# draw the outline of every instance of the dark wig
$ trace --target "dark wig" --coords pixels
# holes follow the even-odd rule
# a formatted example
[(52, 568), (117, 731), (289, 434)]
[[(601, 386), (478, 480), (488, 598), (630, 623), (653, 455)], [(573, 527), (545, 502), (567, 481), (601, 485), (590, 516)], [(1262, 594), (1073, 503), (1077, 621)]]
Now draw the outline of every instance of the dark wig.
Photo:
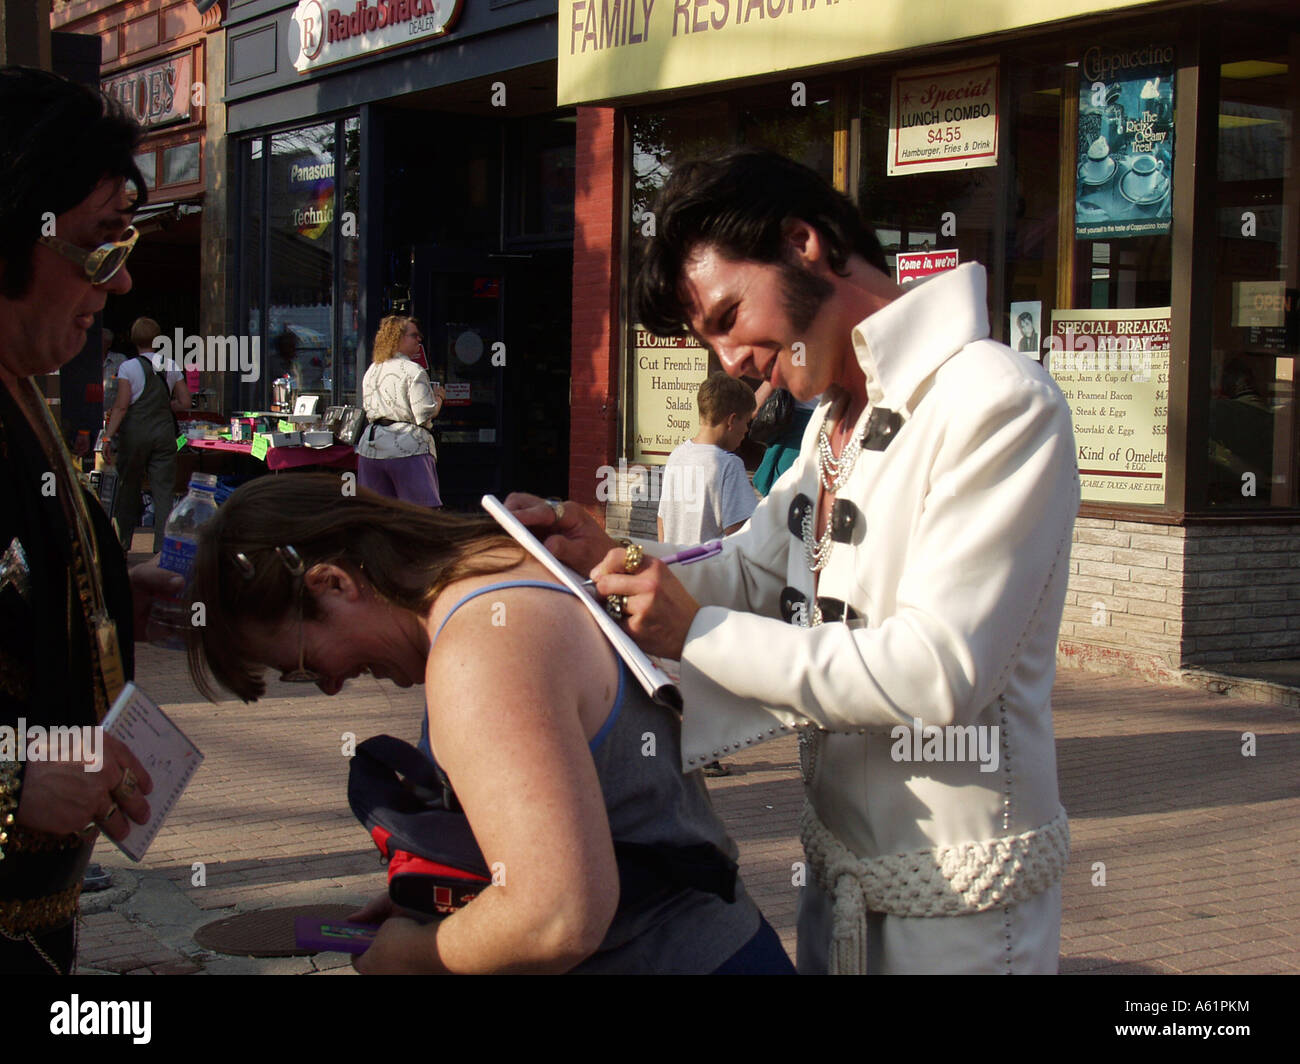
[(56, 216), (84, 202), (103, 178), (122, 178), (134, 186), (133, 210), (147, 202), (146, 184), (134, 158), (142, 134), (137, 124), (124, 113), (120, 105), (94, 90), (45, 71), (19, 67), (0, 67), (0, 295), (18, 299), (26, 290), (31, 280), (31, 254), (47, 214)]
[(711, 245), (728, 259), (775, 263), (787, 261), (783, 239), (786, 222), (802, 219), (816, 229), (826, 245), (829, 265), (835, 272), (846, 276), (848, 259), (855, 253), (886, 275), (889, 270), (879, 242), (852, 202), (811, 169), (767, 149), (739, 148), (715, 157), (684, 162), (675, 166), (654, 207), (656, 235), (650, 240), (633, 292), (633, 306), (642, 326), (662, 337), (681, 333), (688, 316), (679, 294), (682, 266), (698, 245)]

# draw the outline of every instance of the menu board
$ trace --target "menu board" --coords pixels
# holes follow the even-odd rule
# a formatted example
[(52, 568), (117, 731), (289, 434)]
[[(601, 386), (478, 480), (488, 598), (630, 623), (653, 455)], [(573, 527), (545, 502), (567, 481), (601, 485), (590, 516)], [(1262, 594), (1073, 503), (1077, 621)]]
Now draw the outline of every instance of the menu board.
[(1147, 308), (1121, 311), (1053, 310), (1046, 359), (1049, 370), (1071, 407), (1083, 502), (1159, 505), (1164, 503), (1167, 447), (1170, 308)]
[(708, 376), (708, 357), (704, 347), (687, 335), (660, 338), (638, 325), (633, 325), (634, 400), (633, 461), (662, 462), (680, 444), (693, 438), (699, 430), (696, 398), (699, 387)]

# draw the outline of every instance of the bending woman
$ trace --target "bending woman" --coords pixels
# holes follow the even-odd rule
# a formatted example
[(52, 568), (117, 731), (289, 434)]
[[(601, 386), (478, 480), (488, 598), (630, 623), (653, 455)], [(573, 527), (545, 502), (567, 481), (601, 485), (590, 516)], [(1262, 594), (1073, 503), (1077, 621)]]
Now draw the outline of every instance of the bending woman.
[(433, 508), (442, 506), (436, 467), (436, 447), (431, 429), (446, 395), (441, 385), (431, 385), (427, 372), (410, 359), (418, 351), (422, 338), (415, 318), (390, 315), (382, 320), (374, 340), (372, 364), (364, 375), (362, 387), (364, 409), (369, 423), (356, 445), (359, 485), (385, 496)]
[[(700, 772), (680, 773), (679, 720), (646, 697), (584, 608), (489, 519), (442, 514), (360, 492), (348, 498), (330, 473), (255, 480), (235, 492), (201, 533), (191, 596), (207, 604), (207, 626), (194, 629), (188, 658), (195, 683), (212, 698), (213, 681), (248, 702), (264, 694), (263, 668), (313, 682), (331, 696), (364, 670), (404, 687), (426, 681), (427, 732), (435, 758), (450, 777), (488, 866), (504, 868), (503, 882), (486, 888), (464, 908), (436, 924), (419, 924), (382, 897), (357, 918), (384, 922), (375, 943), (356, 965), (364, 972), (618, 971), (623, 972), (793, 971), (777, 939), (737, 880), (734, 903), (710, 892), (671, 886), (621, 899), (613, 840), (654, 847), (714, 846), (734, 860), (735, 848), (710, 805)], [(300, 579), (281, 558), (289, 546), (304, 563)]]

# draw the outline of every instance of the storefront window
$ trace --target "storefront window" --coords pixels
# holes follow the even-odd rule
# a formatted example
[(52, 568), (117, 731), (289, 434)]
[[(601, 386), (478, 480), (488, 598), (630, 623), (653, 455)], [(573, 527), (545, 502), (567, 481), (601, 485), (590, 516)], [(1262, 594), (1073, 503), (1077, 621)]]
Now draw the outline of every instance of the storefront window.
[[(245, 334), (259, 339), (259, 344), (264, 343), (262, 328), (263, 255), (265, 244), (265, 222), (263, 214), (263, 140), (258, 138), (244, 142), (241, 164), (241, 243), (239, 257), (239, 305), (244, 316), (241, 327)], [(237, 405), (258, 405), (258, 400), (251, 395), (242, 395)]]
[[(956, 260), (944, 259), (947, 265), (979, 261), (994, 274), (994, 238), (999, 166), (952, 164), (953, 168), (889, 175), (891, 106), (893, 72), (872, 72), (864, 76), (858, 112), (861, 122), (858, 199), (859, 208), (881, 242), (893, 279), (900, 279), (898, 255), (910, 253), (956, 252)], [(942, 135), (961, 134), (962, 122), (948, 122), (935, 130)], [(917, 74), (926, 64), (897, 72), (903, 75)], [(944, 108), (935, 107), (927, 112), (943, 114)]]
[(340, 233), (341, 287), (338, 359), (338, 379), (334, 384), (339, 403), (352, 406), (356, 401), (358, 360), (365, 357), (365, 352), (360, 349), (359, 318), (360, 255), (361, 243), (359, 236), (360, 202), (360, 119), (350, 117), (344, 123), (342, 204), (344, 212)]
[(334, 122), (273, 134), (270, 139), (269, 299), (266, 330), (269, 346), (267, 365), (271, 380), (288, 380), (294, 394), (320, 394), (322, 408), (331, 402), (335, 349), (333, 322), (333, 241), (335, 182)]
[(1217, 241), (1209, 428), (1210, 441), (1208, 499), (1214, 507), (1259, 509), (1297, 506), (1297, 468), (1300, 446), (1295, 407), (1295, 368), (1300, 349), (1299, 267), (1300, 153), (1295, 135), (1295, 102), (1300, 94), (1300, 74), (1292, 61), (1300, 51), (1300, 26), (1292, 15), (1289, 27), (1272, 18), (1268, 33), (1255, 23), (1233, 25), (1224, 36), (1218, 112)]
[[(712, 155), (735, 145), (765, 146), (807, 164), (832, 181), (834, 150), (834, 89), (831, 81), (797, 80), (666, 106), (629, 112), (632, 145), (630, 185), (632, 208), (627, 257), (629, 279), (640, 269), (646, 239), (653, 234), (653, 221), (648, 217), (657, 195), (678, 161)], [(624, 318), (627, 325), (629, 358), (627, 449), (634, 462), (663, 463), (674, 448), (694, 436), (698, 429), (694, 395), (708, 373), (720, 368), (715, 358), (688, 336), (657, 339), (638, 326), (629, 307)]]

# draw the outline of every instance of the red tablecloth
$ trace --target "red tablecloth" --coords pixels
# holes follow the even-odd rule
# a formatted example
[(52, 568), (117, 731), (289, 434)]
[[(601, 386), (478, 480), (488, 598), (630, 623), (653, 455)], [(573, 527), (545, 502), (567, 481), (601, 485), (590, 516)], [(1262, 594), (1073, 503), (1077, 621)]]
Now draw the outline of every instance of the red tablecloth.
[[(352, 470), (356, 470), (356, 455), (353, 447), (345, 444), (336, 444), (320, 449), (305, 447), (273, 447), (268, 449), (265, 459), (268, 469), (275, 471), (313, 465), (319, 465)], [(187, 444), (201, 450), (215, 450), (251, 455), (252, 443), (222, 440), (190, 439)]]

